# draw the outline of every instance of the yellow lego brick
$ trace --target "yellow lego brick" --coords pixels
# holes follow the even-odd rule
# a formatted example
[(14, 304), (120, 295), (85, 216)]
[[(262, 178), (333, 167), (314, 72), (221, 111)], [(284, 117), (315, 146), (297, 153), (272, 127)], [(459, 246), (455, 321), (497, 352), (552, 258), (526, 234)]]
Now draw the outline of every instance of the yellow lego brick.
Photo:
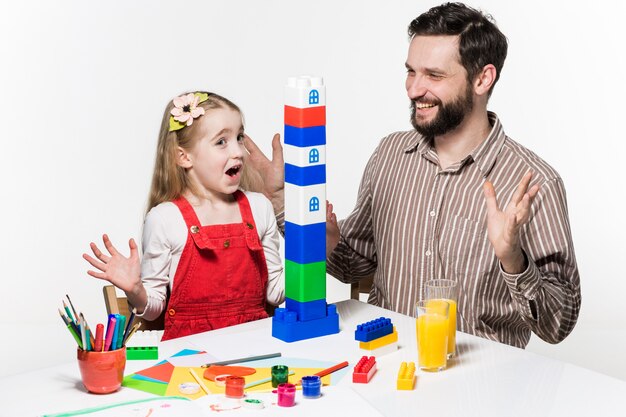
[(373, 350), (378, 348), (398, 341), (398, 334), (396, 329), (394, 325), (393, 329), (393, 333), (387, 335), (373, 340), (368, 342), (359, 342), (360, 349)]
[(407, 362), (402, 362), (399, 371), (397, 381), (397, 390), (413, 390), (415, 383), (415, 363), (413, 362), (405, 363)]

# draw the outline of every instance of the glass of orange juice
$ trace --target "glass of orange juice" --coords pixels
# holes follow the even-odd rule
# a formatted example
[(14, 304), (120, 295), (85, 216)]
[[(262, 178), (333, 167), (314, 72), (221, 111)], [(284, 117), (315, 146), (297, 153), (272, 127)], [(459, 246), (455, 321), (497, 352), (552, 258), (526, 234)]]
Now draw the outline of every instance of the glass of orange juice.
[(425, 283), (425, 300), (446, 300), (449, 304), (449, 330), (447, 355), (449, 359), (455, 356), (456, 336), (456, 332), (458, 289), (458, 284), (456, 281), (447, 279), (433, 279), (435, 280), (430, 280)]
[(420, 369), (426, 371), (440, 371), (446, 368), (447, 364), (447, 353), (449, 328), (449, 303), (444, 300), (425, 300), (416, 302), (416, 325), (418, 356), (418, 364)]

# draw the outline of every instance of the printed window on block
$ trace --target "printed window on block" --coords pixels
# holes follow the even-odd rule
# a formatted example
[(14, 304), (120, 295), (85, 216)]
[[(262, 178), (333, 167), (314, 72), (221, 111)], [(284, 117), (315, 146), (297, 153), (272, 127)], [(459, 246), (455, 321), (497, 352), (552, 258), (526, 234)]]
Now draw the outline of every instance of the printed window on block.
[(319, 199), (316, 197), (312, 197), (309, 202), (309, 211), (311, 212), (315, 211), (319, 211)]
[(309, 162), (310, 164), (314, 163), (318, 163), (320, 158), (319, 151), (316, 149), (311, 149), (309, 153)]
[(311, 90), (309, 94), (309, 104), (319, 104), (319, 92), (316, 90)]

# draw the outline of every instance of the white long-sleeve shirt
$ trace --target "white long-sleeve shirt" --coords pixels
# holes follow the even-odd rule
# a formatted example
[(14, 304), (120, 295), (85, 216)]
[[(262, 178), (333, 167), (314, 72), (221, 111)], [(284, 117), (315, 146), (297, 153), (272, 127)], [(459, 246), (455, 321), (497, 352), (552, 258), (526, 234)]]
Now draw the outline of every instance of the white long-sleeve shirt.
[[(143, 313), (138, 316), (148, 320), (155, 320), (166, 307), (167, 285), (172, 290), (178, 264), (188, 237), (188, 231), (183, 217), (178, 207), (173, 202), (165, 202), (151, 209), (145, 218), (142, 240), (143, 259), (141, 265), (141, 278), (147, 293), (148, 301)], [(250, 204), (260, 241), (263, 247), (268, 269), (267, 301), (274, 305), (278, 305), (284, 301), (284, 277), (283, 266), (279, 251), (279, 235), (272, 206), (269, 200), (263, 194), (245, 191), (245, 194)]]

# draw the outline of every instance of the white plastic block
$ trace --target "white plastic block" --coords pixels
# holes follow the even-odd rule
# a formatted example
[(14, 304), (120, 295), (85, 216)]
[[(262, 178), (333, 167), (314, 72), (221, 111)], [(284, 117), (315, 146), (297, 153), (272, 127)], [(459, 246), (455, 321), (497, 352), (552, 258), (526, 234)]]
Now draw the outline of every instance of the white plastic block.
[(128, 341), (126, 345), (128, 347), (149, 347), (158, 346), (164, 332), (163, 330), (147, 330), (143, 331), (139, 330), (140, 331), (136, 331)]
[(308, 147), (301, 147), (285, 144), (283, 147), (284, 162), (301, 167), (305, 167), (325, 164), (326, 160), (325, 155), (325, 145), (312, 146)]
[(299, 108), (307, 108), (312, 107), (325, 106), (326, 102), (325, 86), (322, 77), (310, 76), (301, 76), (297, 77), (290, 77), (285, 88), (285, 97), (284, 104), (288, 106)]
[(300, 225), (305, 225), (326, 222), (326, 184), (320, 184), (302, 187), (294, 185), (289, 183), (285, 183), (285, 221)]
[(396, 352), (398, 349), (398, 343), (396, 342), (392, 342), (394, 343), (389, 344), (373, 349), (361, 349), (362, 352), (368, 356), (374, 356), (378, 358), (378, 357), (391, 353)]

